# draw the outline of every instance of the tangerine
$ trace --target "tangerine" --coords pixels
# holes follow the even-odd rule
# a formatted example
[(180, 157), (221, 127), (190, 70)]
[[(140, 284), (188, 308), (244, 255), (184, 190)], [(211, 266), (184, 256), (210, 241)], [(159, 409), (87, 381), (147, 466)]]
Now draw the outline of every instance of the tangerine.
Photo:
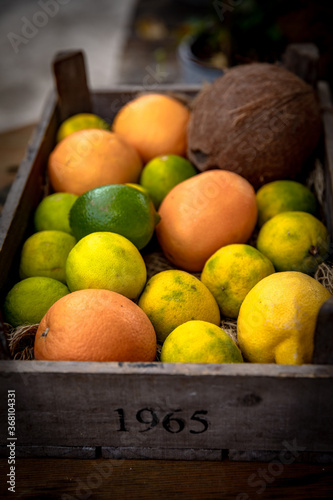
[(155, 360), (157, 343), (154, 328), (146, 315), (134, 302), (122, 295), (109, 290), (99, 289), (87, 289), (70, 293), (53, 304), (41, 320), (35, 337), (34, 352), (36, 360), (92, 361), (142, 362)]
[(100, 129), (86, 129), (72, 133), (59, 142), (50, 155), (48, 165), (48, 170), (52, 187), (55, 191), (67, 192), (80, 195), (89, 190), (103, 185), (114, 184), (120, 184), (128, 182), (138, 182), (142, 168), (142, 162), (136, 150), (115, 133)]
[(233, 172), (222, 170), (211, 170), (196, 175), (176, 185), (165, 197), (158, 212), (162, 219), (156, 227), (156, 234), (165, 256), (176, 266), (191, 272), (198, 272), (202, 270), (205, 263), (211, 255), (223, 246), (234, 243), (246, 243), (250, 237), (255, 227), (257, 218), (257, 206), (254, 188), (245, 178)]
[(187, 145), (187, 126), (190, 116), (190, 111), (184, 104), (177, 99), (169, 96), (155, 93), (150, 93), (136, 97), (121, 108), (116, 115), (112, 125), (112, 130), (123, 138), (136, 149), (145, 163), (159, 155), (170, 154), (185, 156)]

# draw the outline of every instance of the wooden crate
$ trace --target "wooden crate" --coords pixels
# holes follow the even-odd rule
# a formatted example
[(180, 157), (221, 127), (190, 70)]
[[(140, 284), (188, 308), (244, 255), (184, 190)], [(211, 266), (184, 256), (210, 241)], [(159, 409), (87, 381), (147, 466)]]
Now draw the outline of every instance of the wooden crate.
[[(100, 456), (107, 458), (136, 458), (220, 460), (227, 457), (233, 460), (279, 460), (282, 464), (300, 460), (329, 462), (333, 455), (333, 393), (332, 389), (333, 375), (333, 299), (329, 299), (320, 309), (315, 337), (314, 364), (299, 366), (260, 364), (182, 364), (144, 363), (19, 361), (7, 359), (6, 345), (2, 345), (0, 366), (1, 422), (6, 422), (8, 413), (8, 391), (15, 391), (16, 427), (14, 438), (3, 432), (0, 445), (1, 455), (8, 457), (8, 443), (14, 443), (17, 456), (51, 456), (92, 458)], [(91, 110), (111, 121), (118, 109), (143, 89), (139, 87), (123, 87), (105, 92), (89, 93), (85, 84), (78, 89), (71, 88), (70, 99), (58, 99), (55, 94), (50, 97), (4, 208), (0, 230), (1, 302), (11, 285), (18, 279), (16, 271), (22, 242), (31, 233), (33, 212), (48, 188), (45, 175), (48, 156), (55, 143), (55, 137), (60, 121), (75, 112)], [(329, 89), (326, 82), (318, 82), (318, 93), (322, 107), (324, 130), (323, 141), (318, 153), (325, 167), (325, 188), (326, 220), (332, 236), (333, 136), (333, 118)], [(193, 97), (199, 88), (159, 85), (154, 91), (175, 93)], [(85, 82), (81, 55), (76, 55), (76, 79)], [(63, 69), (56, 71), (58, 89), (66, 88)]]

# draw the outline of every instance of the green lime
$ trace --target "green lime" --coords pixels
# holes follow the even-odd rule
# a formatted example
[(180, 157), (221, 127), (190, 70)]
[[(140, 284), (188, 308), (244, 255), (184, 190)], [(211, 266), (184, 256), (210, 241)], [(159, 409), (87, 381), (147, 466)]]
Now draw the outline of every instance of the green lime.
[(72, 232), (69, 223), (69, 213), (72, 206), (78, 197), (77, 195), (69, 193), (62, 193), (58, 192), (45, 197), (38, 205), (34, 215), (34, 223), (36, 231), (49, 230), (60, 230), (71, 234)]
[(197, 174), (197, 172), (194, 166), (186, 159), (180, 156), (171, 154), (157, 157), (148, 162), (143, 169), (141, 174), (140, 183), (148, 192), (154, 204), (157, 210), (164, 198), (172, 188), (181, 182)]
[(179, 326), (168, 335), (162, 347), (160, 358), (162, 362), (201, 363), (239, 363), (243, 362), (242, 354), (234, 341), (226, 332), (216, 325), (205, 321), (195, 320), (191, 320)]
[(113, 184), (96, 188), (86, 192), (78, 198), (72, 207), (70, 213), (70, 224), (74, 235), (78, 240), (91, 233), (104, 231), (116, 233), (125, 237), (129, 240), (140, 250), (148, 244), (153, 235), (155, 226), (159, 219), (155, 209), (148, 195), (142, 191), (130, 186), (119, 184)]
[(48, 230), (35, 233), (24, 242), (21, 254), (19, 273), (21, 279), (36, 276), (42, 276), (54, 278), (66, 284), (65, 267), (66, 260), (70, 251), (74, 246), (76, 242), (75, 238), (71, 235), (65, 232), (54, 230)]
[(58, 130), (57, 137), (57, 142), (59, 142), (66, 137), (72, 133), (80, 130), (91, 129), (101, 129), (110, 130), (110, 125), (104, 120), (100, 117), (94, 114), (88, 113), (80, 113), (70, 117), (63, 122), (60, 126)]
[(131, 299), (136, 299), (140, 294), (146, 282), (147, 275), (145, 263), (139, 251), (134, 244), (124, 237), (118, 234), (109, 232), (95, 232), (86, 236), (79, 241), (69, 253), (66, 264), (66, 276), (68, 286), (71, 292), (84, 289), (107, 289), (121, 294)]
[(297, 271), (312, 275), (316, 270), (319, 264), (328, 258), (329, 250), (329, 237), (327, 229), (321, 221), (312, 215), (305, 212), (292, 211), (290, 212), (283, 212), (274, 216), (263, 225), (259, 232), (256, 245), (259, 251), (268, 257), (273, 264), (276, 271)]
[(264, 185), (257, 191), (256, 196), (258, 211), (258, 226), (260, 227), (268, 220), (279, 213), (293, 211), (301, 211), (316, 215), (317, 211), (317, 200), (313, 193), (304, 185), (298, 182), (290, 180), (277, 180)]
[(46, 277), (29, 277), (15, 284), (6, 296), (3, 307), (6, 321), (14, 327), (22, 326), (28, 324), (38, 324), (48, 310), (56, 301), (70, 292), (66, 285), (55, 279)]

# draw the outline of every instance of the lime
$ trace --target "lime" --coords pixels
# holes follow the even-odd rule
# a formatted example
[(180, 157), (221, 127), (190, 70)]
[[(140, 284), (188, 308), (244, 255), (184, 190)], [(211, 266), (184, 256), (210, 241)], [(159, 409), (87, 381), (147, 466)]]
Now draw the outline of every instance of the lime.
[(263, 225), (259, 232), (256, 245), (258, 250), (268, 257), (274, 265), (276, 271), (299, 271), (310, 275), (314, 273), (319, 265), (328, 258), (329, 246), (329, 237), (328, 232), (324, 224), (311, 214), (304, 212), (293, 211), (295, 212), (283, 212), (274, 216)]
[(94, 232), (81, 239), (74, 247), (69, 254), (66, 264), (66, 276), (68, 286), (71, 292), (84, 289), (105, 289), (117, 292), (131, 299), (136, 299), (141, 292), (146, 282), (147, 273), (144, 261), (138, 249), (126, 238), (118, 234), (109, 232)]
[(279, 213), (290, 211), (301, 211), (316, 215), (317, 211), (317, 200), (313, 193), (304, 185), (298, 182), (290, 180), (277, 180), (264, 185), (257, 191), (256, 196), (258, 211), (258, 226), (260, 227), (268, 220)]
[(71, 235), (65, 232), (54, 230), (44, 230), (36, 233), (32, 235), (24, 242), (21, 254), (19, 273), (21, 279), (36, 276), (42, 276), (54, 278), (66, 284), (65, 267), (66, 260), (70, 251), (74, 246), (76, 242), (75, 238)]
[(272, 274), (264, 278), (255, 285), (246, 296), (241, 306), (237, 323), (237, 338), (244, 357), (251, 362), (262, 363), (295, 364), (311, 363), (314, 344), (314, 334), (318, 312), (321, 306), (331, 295), (329, 291), (315, 279), (301, 272), (287, 271)]
[(3, 307), (6, 321), (14, 327), (22, 326), (28, 324), (38, 324), (51, 306), (59, 299), (69, 293), (69, 289), (61, 282), (52, 278), (44, 277), (29, 277), (15, 284), (6, 296)]
[(34, 215), (34, 223), (36, 231), (49, 230), (60, 230), (71, 234), (72, 232), (69, 223), (69, 213), (72, 206), (78, 197), (79, 196), (69, 193), (54, 193), (45, 197), (38, 205)]
[(230, 336), (223, 330), (214, 324), (205, 321), (193, 320), (182, 324), (172, 331), (163, 344), (160, 358), (162, 362), (203, 363), (239, 363), (243, 362), (242, 354), (237, 346)]
[(155, 226), (159, 218), (153, 205), (148, 195), (140, 190), (130, 186), (119, 184), (111, 184), (113, 185), (102, 186), (88, 191), (80, 196), (73, 205), (70, 212), (70, 223), (74, 236), (79, 239), (93, 232), (97, 232), (106, 231), (120, 234), (128, 239), (139, 249), (141, 249), (146, 246), (152, 237)]
[(148, 316), (154, 327), (158, 340), (163, 342), (170, 332), (180, 325), (190, 320), (201, 320), (208, 321), (217, 325), (220, 325), (220, 315), (218, 306), (212, 294), (200, 280), (186, 271), (176, 270), (166, 270), (155, 274), (148, 282), (139, 300), (138, 304)]
[(240, 306), (246, 295), (253, 286), (264, 277), (275, 272), (274, 266), (269, 259), (255, 248), (246, 244), (230, 244), (221, 248), (210, 257), (206, 262), (201, 275), (201, 280), (211, 292), (215, 298), (220, 308), (221, 314), (227, 317), (233, 318), (237, 318)]
[(101, 129), (110, 130), (110, 125), (104, 120), (100, 117), (94, 114), (88, 113), (80, 113), (70, 117), (63, 122), (60, 126), (58, 130), (57, 137), (57, 142), (59, 142), (66, 137), (72, 133), (80, 130), (91, 129)]
[(143, 169), (141, 174), (140, 183), (148, 192), (157, 210), (166, 195), (174, 186), (187, 179), (195, 175), (197, 172), (194, 166), (186, 159), (180, 156), (171, 154), (156, 157), (148, 162)]

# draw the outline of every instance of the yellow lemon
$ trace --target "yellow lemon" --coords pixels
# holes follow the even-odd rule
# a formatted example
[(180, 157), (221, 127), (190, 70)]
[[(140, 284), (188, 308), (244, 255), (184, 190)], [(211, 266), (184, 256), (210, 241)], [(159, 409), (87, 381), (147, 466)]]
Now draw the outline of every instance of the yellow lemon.
[(227, 317), (233, 318), (237, 318), (240, 306), (246, 295), (256, 283), (266, 276), (275, 272), (274, 267), (270, 260), (255, 248), (246, 244), (231, 244), (221, 248), (208, 259), (203, 269), (201, 276), (201, 280), (211, 292), (215, 298), (220, 308), (221, 314)]
[(329, 246), (329, 237), (327, 229), (321, 221), (312, 215), (305, 212), (293, 211), (295, 212), (284, 212), (276, 215), (265, 223), (260, 230), (258, 236), (256, 245), (258, 250), (268, 257), (274, 265), (276, 271), (299, 271), (310, 275), (314, 273), (319, 265), (328, 258)]
[(260, 227), (268, 220), (279, 213), (290, 211), (301, 211), (316, 215), (317, 211), (317, 201), (313, 193), (304, 185), (298, 182), (290, 180), (277, 180), (263, 185), (256, 193), (256, 197), (258, 209), (258, 226)]
[(110, 232), (95, 232), (86, 236), (79, 241), (69, 253), (66, 264), (66, 277), (68, 286), (71, 292), (84, 289), (107, 289), (121, 294), (131, 299), (135, 299), (139, 296), (146, 282), (147, 275), (144, 261), (140, 253), (133, 243), (126, 238), (118, 234)]
[(43, 276), (53, 278), (66, 283), (65, 267), (67, 256), (76, 243), (76, 239), (71, 235), (63, 231), (51, 230), (46, 230), (32, 234), (24, 243), (21, 253), (19, 273), (21, 279), (36, 276)]
[(206, 286), (197, 278), (186, 271), (176, 270), (166, 270), (158, 273), (151, 278), (147, 283), (139, 300), (138, 304), (148, 316), (154, 327), (159, 341), (163, 342), (168, 335), (178, 326), (190, 320), (199, 320), (208, 321), (217, 325), (220, 325), (220, 315), (218, 306), (213, 296)]
[(51, 306), (59, 299), (69, 293), (68, 287), (56, 279), (45, 277), (29, 277), (15, 284), (7, 294), (4, 303), (4, 313), (6, 321), (14, 327), (22, 326), (28, 324), (38, 324)]
[(57, 133), (57, 142), (59, 142), (66, 137), (72, 133), (80, 130), (91, 129), (101, 129), (110, 130), (110, 125), (104, 120), (100, 117), (94, 114), (90, 113), (80, 113), (70, 117), (63, 122), (60, 126)]
[(69, 213), (72, 206), (78, 197), (77, 195), (70, 193), (62, 193), (54, 193), (44, 198), (38, 205), (34, 215), (34, 223), (36, 231), (49, 230), (60, 230), (71, 234), (72, 232), (69, 222)]
[(301, 272), (289, 271), (273, 274), (259, 281), (246, 296), (241, 306), (237, 323), (237, 336), (240, 348), (245, 358), (256, 363), (300, 364), (311, 363), (314, 344), (314, 334), (318, 312), (321, 306), (331, 295), (329, 291), (315, 279)]
[(162, 362), (203, 363), (239, 363), (243, 362), (242, 354), (237, 346), (230, 336), (223, 330), (214, 324), (205, 321), (193, 320), (185, 323), (179, 326), (170, 333), (162, 346), (160, 358)]
[(154, 204), (156, 209), (158, 209), (162, 201), (168, 192), (175, 186), (181, 182), (195, 175), (197, 172), (194, 166), (186, 159), (180, 156), (171, 154), (169, 155), (163, 155), (150, 160), (144, 167), (141, 173), (140, 183), (148, 192)]
[(74, 236), (79, 239), (93, 232), (97, 232), (106, 231), (120, 234), (130, 240), (139, 250), (146, 246), (153, 236), (155, 226), (160, 219), (148, 194), (133, 187), (127, 185), (117, 184), (113, 184), (94, 188), (81, 195), (75, 202), (70, 211), (70, 223)]

